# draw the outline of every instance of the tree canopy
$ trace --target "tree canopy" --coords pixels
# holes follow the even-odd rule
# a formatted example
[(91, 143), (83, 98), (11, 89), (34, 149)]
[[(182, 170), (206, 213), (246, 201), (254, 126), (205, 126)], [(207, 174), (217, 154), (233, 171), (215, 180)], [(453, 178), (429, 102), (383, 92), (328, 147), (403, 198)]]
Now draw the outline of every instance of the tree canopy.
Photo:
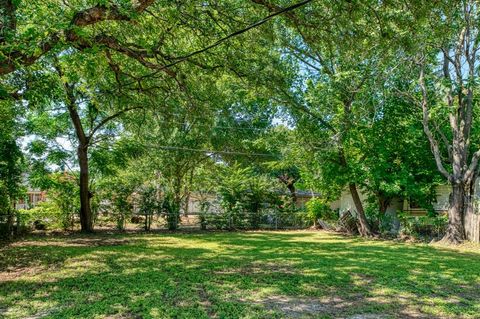
[[(140, 205), (144, 210), (173, 216), (168, 228), (176, 229), (179, 215), (192, 193), (209, 189), (225, 195), (222, 203), (233, 212), (243, 200), (242, 209), (261, 212), (263, 202), (294, 210), (299, 190), (320, 194), (322, 204), (348, 193), (352, 199), (360, 235), (370, 236), (378, 231), (378, 223), (393, 200), (411, 200), (431, 210), (437, 184), (448, 183), (452, 189), (445, 240), (457, 243), (468, 237), (463, 218), (473, 212), (479, 160), (476, 95), (478, 72), (478, 4), (474, 1), (449, 2), (407, 1), (236, 1), (180, 1), (140, 0), (37, 2), (6, 0), (0, 2), (0, 70), (1, 144), (0, 173), (5, 215), (11, 222), (14, 202), (22, 197), (22, 184), (43, 187), (52, 174), (65, 173), (78, 184), (80, 229), (92, 232), (101, 202), (110, 202), (116, 211), (129, 211)], [(288, 193), (290, 204), (282, 205), (265, 194)], [(145, 195), (139, 202), (135, 198), (136, 193)]]

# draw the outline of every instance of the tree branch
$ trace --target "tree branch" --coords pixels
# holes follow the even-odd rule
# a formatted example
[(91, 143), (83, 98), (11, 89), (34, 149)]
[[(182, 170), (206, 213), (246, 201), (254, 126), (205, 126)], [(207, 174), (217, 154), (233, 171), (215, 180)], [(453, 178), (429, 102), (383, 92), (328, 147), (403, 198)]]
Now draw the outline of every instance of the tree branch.
[(309, 3), (314, 0), (304, 0), (288, 7), (283, 8), (276, 11), (262, 19), (240, 30), (234, 32), (218, 40), (212, 44), (203, 48), (183, 56), (175, 57), (173, 62), (164, 66), (163, 68), (169, 68), (194, 56), (200, 54), (218, 46), (222, 44), (231, 38), (242, 34), (252, 29), (264, 24), (273, 18), (279, 15), (292, 11)]
[(72, 121), (78, 140), (80, 143), (79, 147), (88, 147), (89, 141), (89, 137), (85, 133), (80, 117), (77, 110), (77, 102), (75, 96), (74, 89), (73, 85), (67, 82), (62, 79), (64, 75), (63, 70), (57, 60), (54, 66), (63, 85), (65, 90), (66, 98), (65, 103), (69, 112), (70, 117)]
[(480, 150), (478, 150), (473, 154), (471, 162), (466, 172), (465, 173), (465, 180), (468, 184), (470, 182), (474, 174), (478, 167), (478, 163), (480, 158)]
[(422, 124), (423, 124), (424, 131), (430, 143), (437, 167), (441, 174), (443, 175), (450, 181), (452, 180), (452, 176), (445, 168), (442, 161), (438, 144), (433, 135), (429, 127), (429, 116), (428, 105), (427, 90), (425, 82), (424, 73), (424, 66), (422, 65), (420, 72), (419, 80), (419, 84), (421, 89), (422, 95), (422, 100), (421, 104), (423, 116)]
[(332, 133), (337, 134), (337, 130), (329, 123), (326, 121), (320, 116), (316, 114), (310, 110), (305, 106), (298, 102), (286, 92), (280, 88), (281, 94), (282, 92), (289, 101), (289, 104), (296, 109), (300, 111), (309, 115), (320, 122), (320, 124), (332, 132)]
[[(96, 24), (102, 21), (113, 20), (118, 20), (129, 21), (130, 17), (122, 14), (117, 6), (96, 5), (96, 6), (77, 12), (73, 17), (68, 27), (62, 32), (56, 33), (50, 36), (39, 45), (40, 49), (38, 53), (30, 54), (26, 54), (20, 50), (6, 52), (2, 52), (4, 60), (0, 61), (0, 75), (8, 74), (16, 70), (19, 65), (28, 66), (36, 62), (38, 59), (51, 50), (60, 42), (61, 34), (65, 34), (67, 42), (71, 43), (80, 39), (75, 29)], [(133, 7), (134, 12), (141, 13), (156, 0), (135, 0), (138, 4)], [(7, 0), (0, 0), (1, 1), (9, 1)]]
[(144, 108), (142, 107), (144, 106), (138, 106), (134, 107), (131, 107), (123, 109), (103, 119), (92, 129), (88, 136), (88, 138), (92, 138), (96, 131), (97, 131), (100, 129), (109, 122), (114, 119), (131, 110)]

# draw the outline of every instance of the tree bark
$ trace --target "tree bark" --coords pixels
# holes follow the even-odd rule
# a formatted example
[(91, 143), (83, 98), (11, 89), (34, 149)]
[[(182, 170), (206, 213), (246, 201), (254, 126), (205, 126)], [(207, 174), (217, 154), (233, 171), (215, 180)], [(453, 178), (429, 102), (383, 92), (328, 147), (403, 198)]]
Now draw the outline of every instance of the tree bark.
[(465, 235), (465, 239), (474, 242), (479, 242), (480, 240), (479, 235), (480, 237), (478, 226), (479, 221), (478, 216), (475, 211), (475, 205), (474, 201), (475, 199), (476, 183), (479, 173), (478, 167), (474, 173), (469, 183), (466, 188), (467, 193), (465, 197), (464, 209), (463, 218)]
[(93, 232), (93, 222), (91, 209), (90, 202), (91, 194), (89, 188), (89, 174), (88, 151), (88, 146), (80, 145), (78, 148), (78, 158), (80, 170), (80, 213), (81, 231), (87, 233)]
[(363, 236), (368, 237), (373, 235), (373, 233), (371, 229), (365, 214), (361, 200), (355, 183), (350, 183), (349, 185), (349, 189), (356, 209), (358, 218), (358, 230), (361, 236)]
[(466, 195), (465, 185), (462, 183), (456, 183), (452, 185), (452, 191), (450, 199), (450, 203), (448, 211), (448, 225), (446, 233), (442, 240), (443, 241), (453, 244), (459, 244), (465, 240), (465, 235), (463, 218), (464, 218), (465, 199)]
[(381, 195), (382, 194), (377, 194), (378, 202), (379, 206), (379, 210), (382, 216), (385, 215), (387, 209), (389, 204), (390, 204), (391, 201), (392, 200), (386, 197)]
[[(67, 82), (63, 83), (66, 96), (65, 102), (69, 113), (70, 118), (74, 127), (78, 142), (77, 155), (80, 171), (80, 215), (81, 231), (85, 233), (89, 233), (93, 232), (93, 221), (90, 203), (91, 194), (89, 188), (89, 173), (88, 150), (90, 143), (91, 137), (86, 135), (80, 116), (77, 110), (77, 104), (74, 91), (74, 85)], [(55, 67), (60, 78), (63, 76), (63, 71), (59, 63), (55, 63)]]
[(14, 221), (13, 210), (11, 209), (9, 209), (7, 213), (8, 217), (7, 215), (7, 237), (10, 238), (13, 236), (13, 227)]

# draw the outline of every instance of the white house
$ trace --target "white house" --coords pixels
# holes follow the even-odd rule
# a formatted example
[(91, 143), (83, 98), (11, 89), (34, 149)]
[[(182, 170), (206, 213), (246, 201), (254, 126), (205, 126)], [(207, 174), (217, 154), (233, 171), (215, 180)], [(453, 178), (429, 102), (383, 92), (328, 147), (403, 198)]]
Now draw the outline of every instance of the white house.
[[(475, 196), (475, 213), (465, 217), (465, 225), (467, 236), (471, 241), (480, 242), (480, 207), (477, 201), (480, 200), (480, 178), (477, 181)], [(414, 204), (405, 199), (394, 199), (387, 208), (386, 213), (395, 216), (400, 211), (407, 212), (414, 216), (423, 216), (427, 214), (427, 210)], [(436, 187), (436, 200), (433, 204), (434, 210), (441, 214), (447, 214), (451, 189), (449, 185), (440, 185)], [(333, 209), (338, 209), (341, 214), (347, 211), (356, 211), (353, 200), (349, 191), (345, 189), (342, 193), (339, 199), (331, 204)], [(360, 192), (360, 197), (363, 203), (366, 204), (366, 196)]]

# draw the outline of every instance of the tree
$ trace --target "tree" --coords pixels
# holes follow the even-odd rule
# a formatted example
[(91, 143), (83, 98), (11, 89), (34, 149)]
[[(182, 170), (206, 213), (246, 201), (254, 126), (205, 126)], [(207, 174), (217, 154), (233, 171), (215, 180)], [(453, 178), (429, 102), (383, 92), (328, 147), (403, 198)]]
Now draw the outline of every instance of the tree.
[[(335, 151), (328, 154), (336, 169), (342, 171), (343, 181), (348, 188), (354, 201), (359, 223), (359, 233), (364, 236), (372, 235), (358, 191), (358, 182), (350, 164), (348, 145), (351, 139), (350, 131), (355, 127), (355, 112), (363, 107), (357, 100), (358, 93), (365, 88), (365, 83), (371, 76), (379, 52), (371, 52), (371, 34), (378, 33), (378, 23), (369, 23), (372, 16), (364, 11), (353, 8), (354, 4), (337, 4), (329, 3), (334, 9), (326, 8), (327, 4), (316, 4), (315, 10), (306, 12), (293, 12), (287, 15), (287, 23), (278, 26), (281, 36), (279, 45), (285, 49), (290, 58), (287, 62), (294, 61), (298, 66), (296, 72), (290, 73), (298, 81), (290, 81), (295, 87), (280, 86), (277, 90), (281, 101), (288, 106), (300, 126), (302, 122), (315, 123), (317, 133), (322, 132), (323, 138), (328, 139)], [(268, 1), (254, 1), (271, 11), (279, 10), (277, 6)], [(319, 29), (315, 23), (311, 23), (315, 17), (320, 21), (328, 21)], [(337, 14), (337, 12), (346, 12), (346, 14)], [(360, 32), (349, 32), (353, 30)]]
[[(399, 9), (408, 4), (396, 1), (382, 2), (371, 1), (355, 2), (324, 1), (314, 3), (310, 9), (291, 12), (285, 15), (285, 22), (276, 24), (278, 37), (277, 45), (284, 52), (283, 63), (293, 65), (293, 70), (283, 74), (291, 80), (279, 79), (273, 80), (278, 102), (286, 106), (293, 117), (309, 150), (317, 152), (316, 159), (321, 161), (322, 175), (328, 174), (336, 188), (346, 188), (351, 194), (359, 222), (359, 233), (365, 236), (372, 234), (359, 193), (360, 188), (365, 182), (355, 145), (358, 137), (356, 131), (367, 120), (368, 106), (364, 97), (368, 92), (372, 98), (377, 87), (376, 81), (383, 81), (395, 69), (396, 53), (400, 46), (411, 46), (412, 42), (409, 38), (409, 22), (414, 16), (420, 19), (426, 6), (415, 5), (415, 12)], [(280, 7), (271, 1), (255, 0), (254, 2), (272, 12)]]
[[(85, 8), (79, 5), (59, 4), (53, 1), (50, 6), (43, 3), (31, 6), (24, 3), (11, 0), (5, 0), (0, 3), (0, 9), (2, 13), (2, 21), (0, 21), (0, 50), (2, 58), (0, 65), (0, 75), (8, 74), (17, 70), (19, 66), (30, 66), (40, 58), (55, 48), (63, 48), (74, 47), (81, 50), (97, 45), (108, 47), (124, 54), (141, 60), (143, 57), (141, 52), (132, 50), (122, 45), (117, 38), (111, 36), (94, 34), (89, 34), (84, 30), (104, 22), (109, 22), (111, 26), (116, 22), (128, 24), (135, 23), (139, 15), (155, 2), (154, 0), (142, 0), (134, 2), (127, 1), (122, 5), (110, 4), (98, 4)], [(18, 22), (20, 16), (23, 23), (30, 27), (25, 28)]]
[[(11, 87), (6, 85), (9, 81), (13, 83), (14, 76), (6, 77), (4, 93), (11, 98), (33, 102), (56, 103), (55, 108), (66, 107), (76, 140), (77, 158), (80, 174), (81, 218), (82, 230), (89, 233), (93, 229), (89, 186), (89, 150), (100, 130), (108, 130), (110, 123), (128, 111), (139, 108), (143, 101), (141, 96), (155, 97), (160, 101), (177, 94), (188, 101), (189, 84), (186, 78), (193, 67), (203, 72), (215, 73), (217, 69), (232, 69), (232, 64), (228, 59), (229, 50), (214, 52), (223, 42), (261, 25), (278, 15), (297, 8), (309, 2), (305, 1), (279, 11), (240, 30), (236, 19), (228, 19), (231, 15), (217, 15), (216, 12), (227, 12), (237, 6), (235, 2), (216, 4), (159, 3), (149, 0), (134, 2), (126, 1), (121, 4), (100, 4), (85, 8), (81, 5), (59, 6), (69, 14), (56, 14), (40, 4), (36, 10), (7, 1), (3, 8), (8, 15), (4, 40), (0, 48), (5, 55), (0, 68), (0, 76), (16, 72), (26, 79)], [(51, 94), (48, 85), (40, 85), (37, 94), (31, 94), (32, 82), (38, 82), (39, 74), (55, 84), (56, 90), (50, 100), (36, 101), (34, 97), (44, 98)], [(12, 22), (18, 15), (23, 17), (22, 23), (38, 23), (44, 27), (37, 30), (23, 28)], [(240, 10), (247, 21), (259, 15), (251, 7)], [(209, 55), (201, 59), (196, 56), (208, 51)], [(189, 66), (181, 67), (179, 62), (188, 62)], [(162, 37), (158, 40), (158, 30), (162, 30)], [(29, 69), (24, 66), (33, 66), (36, 70)], [(52, 69), (56, 70), (56, 75), (52, 75)], [(136, 93), (133, 99), (127, 98)]]
[(265, 174), (275, 178), (289, 191), (291, 208), (295, 209), (297, 201), (297, 189), (296, 185), (301, 179), (301, 171), (298, 162), (300, 154), (296, 152), (295, 143), (295, 130), (287, 128), (283, 125), (279, 125), (264, 132), (262, 136), (258, 137), (255, 141), (255, 145), (265, 153), (272, 156), (260, 157), (253, 163), (257, 168), (259, 174)]
[[(141, 107), (137, 104), (140, 100), (130, 101), (127, 96), (115, 96), (107, 94), (101, 94), (103, 87), (108, 85), (108, 81), (103, 78), (97, 80), (93, 79), (101, 73), (101, 65), (97, 64), (96, 72), (92, 74), (88, 64), (95, 62), (87, 60), (82, 64), (77, 61), (69, 59), (69, 55), (63, 55), (60, 59), (55, 58), (52, 67), (56, 72), (44, 71), (44, 80), (51, 84), (51, 96), (47, 101), (42, 100), (36, 103), (34, 99), (30, 99), (30, 104), (32, 108), (30, 115), (34, 124), (32, 133), (51, 141), (61, 136), (65, 136), (65, 140), (69, 141), (76, 150), (76, 160), (79, 170), (80, 220), (82, 232), (93, 232), (93, 216), (90, 202), (93, 195), (90, 189), (90, 166), (89, 161), (90, 149), (100, 142), (104, 143), (109, 139), (113, 139), (118, 131), (112, 123), (125, 113)], [(54, 124), (51, 128), (48, 124)], [(67, 158), (61, 158), (63, 162)]]
[(398, 95), (406, 85), (409, 73), (398, 71), (375, 86), (370, 84), (368, 91), (364, 91), (365, 118), (358, 124), (353, 132), (355, 137), (354, 142), (349, 147), (353, 148), (358, 155), (356, 159), (356, 165), (362, 178), (360, 185), (363, 193), (367, 195), (371, 214), (370, 220), (379, 227), (389, 205), (396, 199), (412, 201), (430, 210), (435, 196), (435, 186), (440, 183), (440, 177), (431, 158), (428, 142), (424, 138), (421, 124), (418, 120), (421, 116), (421, 108), (411, 108), (411, 102)]
[[(59, 4), (51, 0), (33, 5), (10, 0), (0, 2), (2, 17), (0, 24), (0, 76), (10, 74), (37, 63), (43, 56), (48, 56), (50, 52), (74, 52), (103, 51), (112, 56), (113, 52), (152, 70), (154, 75), (160, 72), (175, 76), (175, 72), (170, 69), (181, 62), (189, 62), (195, 65), (205, 66), (202, 61), (195, 61), (194, 57), (216, 48), (228, 40), (266, 23), (277, 16), (304, 6), (313, 0), (304, 0), (248, 24), (250, 16), (257, 16), (252, 7), (241, 7), (234, 1), (215, 3), (193, 1), (189, 3), (148, 0), (112, 2), (106, 1), (88, 6), (82, 2), (64, 3)], [(111, 66), (120, 84), (122, 77), (133, 75), (123, 70), (115, 60), (111, 59)], [(2, 97), (21, 98), (21, 90), (2, 91)], [(239, 29), (238, 22), (240, 13), (248, 25)], [(137, 81), (142, 79), (135, 76), (129, 79)], [(212, 40), (210, 35), (219, 36)]]
[(11, 102), (0, 102), (0, 190), (0, 221), (6, 221), (6, 235), (9, 236), (12, 234), (12, 229), (14, 217), (14, 207), (11, 205), (21, 196), (21, 176), (23, 169), (23, 154), (17, 142), (20, 132), (18, 129), (15, 113), (15, 109)]
[[(438, 170), (450, 184), (452, 188), (448, 212), (449, 221), (447, 231), (443, 239), (447, 242), (456, 244), (462, 242), (466, 238), (464, 220), (466, 215), (473, 210), (474, 186), (479, 173), (479, 165), (480, 153), (479, 146), (475, 141), (478, 135), (474, 128), (476, 109), (476, 93), (478, 77), (478, 60), (477, 53), (479, 49), (479, 11), (478, 4), (474, 1), (462, 1), (452, 5), (451, 3), (441, 7), (439, 11), (432, 11), (428, 21), (435, 22), (433, 29), (428, 23), (428, 28), (425, 32), (425, 41), (432, 44), (423, 48), (423, 56), (415, 57), (418, 64), (419, 73), (418, 82), (421, 94), (420, 104), (423, 112), (423, 128), (432, 150)], [(448, 119), (449, 130), (445, 130), (445, 126), (438, 124), (447, 122)]]

